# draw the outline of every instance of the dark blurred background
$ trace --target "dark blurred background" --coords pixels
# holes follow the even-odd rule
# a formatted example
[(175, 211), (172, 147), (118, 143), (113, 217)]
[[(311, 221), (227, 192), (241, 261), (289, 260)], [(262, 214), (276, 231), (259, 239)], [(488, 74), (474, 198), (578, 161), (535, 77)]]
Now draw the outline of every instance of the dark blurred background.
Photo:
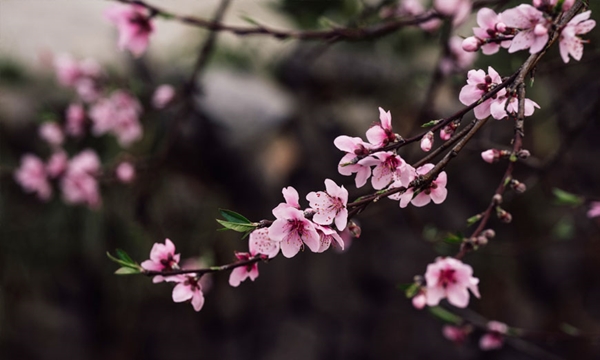
[[(353, 179), (339, 175), (336, 169), (342, 154), (332, 145), (338, 135), (361, 136), (378, 118), (377, 106), (391, 111), (395, 131), (406, 137), (417, 134), (423, 122), (452, 114), (461, 107), (457, 94), (466, 81), (465, 71), (444, 78), (436, 88), (434, 102), (426, 100), (447, 28), (431, 33), (409, 28), (375, 40), (330, 44), (220, 34), (208, 64), (195, 80), (202, 91), (187, 105), (179, 103), (162, 112), (149, 109), (149, 96), (160, 82), (181, 87), (208, 32), (161, 20), (148, 55), (136, 60), (115, 50), (115, 31), (100, 19), (108, 2), (10, 1), (1, 2), (0, 104), (0, 359), (81, 359), (600, 359), (600, 219), (587, 219), (585, 207), (556, 206), (551, 191), (556, 187), (590, 198), (600, 197), (599, 137), (600, 51), (598, 29), (588, 34), (583, 59), (564, 64), (555, 45), (537, 67), (534, 84), (526, 93), (542, 107), (526, 123), (525, 147), (534, 155), (518, 165), (515, 176), (529, 188), (524, 194), (506, 193), (504, 206), (515, 219), (509, 225), (492, 218), (490, 225), (498, 234), (487, 246), (465, 257), (480, 280), (481, 300), (472, 298), (469, 308), (483, 317), (532, 331), (522, 339), (510, 340), (502, 350), (484, 352), (478, 349), (479, 329), (460, 347), (442, 337), (442, 322), (424, 310), (415, 310), (398, 285), (411, 282), (438, 255), (454, 255), (458, 247), (442, 241), (448, 232), (470, 233), (465, 220), (484, 209), (502, 176), (506, 163), (486, 164), (479, 153), (491, 147), (508, 148), (513, 131), (511, 121), (491, 121), (447, 168), (449, 197), (442, 205), (399, 209), (397, 202), (380, 201), (358, 217), (363, 233), (343, 254), (332, 250), (319, 255), (305, 251), (290, 260), (279, 256), (268, 264), (259, 264), (260, 278), (234, 289), (228, 285), (229, 273), (215, 273), (202, 310), (196, 314), (190, 305), (171, 302), (171, 287), (140, 276), (114, 276), (115, 265), (104, 254), (122, 247), (136, 260), (146, 260), (153, 243), (172, 238), (183, 258), (201, 258), (207, 265), (233, 262), (233, 250), (245, 251), (248, 243), (235, 232), (216, 232), (219, 207), (234, 210), (255, 221), (272, 218), (271, 209), (282, 201), (281, 188), (290, 185), (298, 189), (304, 207), (307, 192), (322, 189), (325, 177), (347, 186), (353, 199), (369, 191), (355, 188)], [(51, 114), (61, 117), (73, 94), (59, 86), (44, 61), (48, 53), (69, 51), (79, 58), (95, 56), (102, 60), (115, 87), (126, 88), (138, 95), (145, 106), (144, 139), (126, 152), (134, 156), (162, 155), (161, 160), (143, 167), (131, 187), (111, 182), (102, 184), (103, 207), (97, 211), (65, 205), (57, 195), (47, 204), (23, 192), (10, 174), (24, 153), (31, 152), (45, 158), (51, 151), (37, 136), (37, 126)], [(316, 28), (326, 21), (352, 25), (378, 22), (378, 1), (237, 1), (224, 22), (242, 24), (241, 14), (281, 28)], [(529, 54), (500, 52), (493, 56), (479, 56), (474, 68), (494, 67), (503, 76), (511, 75)], [(153, 1), (175, 12), (210, 18), (219, 2)], [(107, 164), (122, 153), (113, 137), (85, 138), (71, 149), (95, 148)], [(413, 163), (423, 155), (417, 145), (402, 149), (402, 156)], [(474, 19), (454, 33), (468, 37)], [(600, 12), (599, 3), (592, 2), (592, 19)], [(73, 21), (52, 23), (68, 14)], [(97, 36), (85, 26), (98, 27)]]

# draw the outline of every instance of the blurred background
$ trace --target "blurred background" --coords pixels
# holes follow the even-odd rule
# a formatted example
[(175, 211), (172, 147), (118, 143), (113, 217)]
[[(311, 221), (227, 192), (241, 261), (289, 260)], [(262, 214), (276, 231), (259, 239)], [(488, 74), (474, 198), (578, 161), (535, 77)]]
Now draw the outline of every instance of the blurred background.
[[(536, 68), (534, 85), (526, 93), (542, 107), (526, 123), (525, 147), (533, 157), (517, 165), (516, 178), (528, 186), (523, 195), (507, 192), (504, 206), (514, 217), (510, 225), (491, 219), (497, 238), (465, 258), (480, 281), (481, 300), (472, 298), (468, 312), (450, 309), (468, 317), (480, 316), (528, 330), (522, 339), (512, 339), (500, 350), (485, 352), (477, 347), (482, 332), (477, 330), (460, 346), (442, 337), (442, 322), (424, 310), (415, 310), (398, 285), (412, 282), (436, 256), (456, 254), (457, 246), (443, 241), (447, 233), (470, 233), (465, 220), (486, 207), (505, 170), (505, 161), (491, 165), (481, 161), (480, 152), (492, 147), (508, 149), (513, 130), (511, 121), (491, 121), (447, 168), (449, 196), (442, 205), (399, 209), (397, 202), (381, 201), (357, 217), (363, 232), (342, 254), (334, 249), (320, 255), (305, 251), (290, 260), (279, 256), (267, 264), (259, 264), (259, 279), (233, 288), (228, 285), (229, 273), (212, 274), (204, 308), (196, 314), (190, 305), (171, 302), (171, 287), (140, 276), (115, 276), (116, 265), (104, 255), (120, 247), (140, 262), (148, 258), (152, 244), (171, 238), (184, 259), (200, 259), (207, 265), (234, 262), (233, 250), (246, 251), (248, 242), (234, 232), (217, 232), (219, 208), (232, 209), (255, 221), (272, 218), (271, 211), (282, 200), (281, 187), (292, 185), (299, 191), (303, 207), (306, 193), (322, 189), (325, 177), (349, 188), (351, 199), (368, 193), (368, 188), (355, 189), (353, 179), (336, 173), (341, 154), (332, 143), (338, 135), (361, 136), (378, 118), (378, 106), (391, 111), (395, 131), (407, 138), (420, 132), (421, 123), (451, 115), (462, 107), (457, 98), (468, 68), (443, 75), (437, 70), (449, 32), (448, 23), (432, 33), (411, 27), (380, 38), (356, 42), (282, 41), (266, 36), (218, 35), (207, 64), (193, 80), (189, 78), (208, 31), (158, 17), (147, 54), (138, 59), (116, 49), (116, 29), (102, 17), (110, 1), (28, 0), (0, 0), (0, 358), (13, 360), (50, 359), (446, 359), (599, 359), (600, 351), (600, 218), (587, 219), (587, 206), (556, 206), (551, 190), (557, 187), (593, 200), (600, 198), (599, 136), (600, 54), (598, 28), (587, 34), (583, 60), (563, 64), (555, 45)], [(106, 166), (125, 154), (142, 160), (134, 184), (101, 183), (102, 207), (97, 210), (65, 204), (57, 193), (47, 204), (22, 191), (11, 175), (25, 152), (48, 158), (51, 149), (38, 138), (38, 125), (50, 118), (61, 121), (74, 93), (58, 84), (51, 64), (54, 54), (97, 59), (107, 72), (111, 88), (123, 88), (135, 94), (143, 104), (144, 138), (124, 151), (112, 136), (88, 137), (69, 144), (68, 152), (94, 147)], [(281, 29), (307, 29), (374, 24), (397, 2), (376, 0), (282, 1), (233, 0), (222, 22), (253, 27), (244, 17)], [(189, 80), (200, 90), (162, 111), (149, 106), (153, 90), (165, 82), (181, 90)], [(177, 14), (211, 19), (220, 1), (149, 1)], [(529, 54), (500, 52), (493, 56), (479, 56), (472, 68), (494, 67), (503, 77), (512, 74)], [(424, 155), (417, 145), (403, 148), (401, 155), (413, 164)], [(452, 34), (470, 36), (474, 15)], [(600, 13), (600, 4), (591, 1), (592, 19)], [(500, 10), (519, 4), (513, 1), (487, 1), (503, 4)]]

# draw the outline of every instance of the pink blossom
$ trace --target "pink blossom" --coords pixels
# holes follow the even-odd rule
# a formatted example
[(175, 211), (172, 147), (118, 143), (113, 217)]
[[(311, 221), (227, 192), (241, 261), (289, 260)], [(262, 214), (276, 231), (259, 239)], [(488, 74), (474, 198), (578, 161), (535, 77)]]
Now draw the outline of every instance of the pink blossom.
[(494, 149), (490, 149), (481, 153), (481, 156), (484, 161), (491, 164), (499, 160), (500, 154), (499, 150)]
[[(445, 171), (441, 171), (438, 175), (426, 188), (423, 188), (413, 199), (414, 189), (412, 188), (407, 189), (400, 197), (400, 207), (404, 208), (410, 203), (415, 206), (420, 207), (427, 205), (432, 199), (435, 204), (439, 204), (446, 200), (447, 194), (446, 183), (447, 185), (447, 176)], [(425, 164), (415, 170), (415, 176), (423, 176), (430, 172), (434, 168), (434, 164)]]
[[(178, 270), (179, 268), (180, 254), (175, 254), (175, 246), (171, 240), (167, 238), (164, 244), (159, 243), (155, 243), (152, 248), (150, 254), (150, 259), (141, 263), (141, 265), (145, 270), (152, 271), (156, 271), (160, 272)], [(153, 279), (154, 284), (164, 281), (174, 281), (175, 276), (165, 277), (156, 274)]]
[(60, 150), (53, 153), (47, 163), (46, 168), (47, 175), (51, 178), (56, 178), (63, 174), (67, 167), (68, 163), (68, 158), (67, 154), (64, 150)]
[(315, 226), (320, 238), (320, 246), (317, 252), (321, 253), (327, 250), (331, 245), (333, 239), (337, 244), (343, 252), (345, 246), (344, 241), (338, 232), (334, 229), (328, 226), (324, 226), (316, 224)]
[(444, 74), (448, 75), (454, 72), (462, 71), (470, 67), (474, 62), (478, 54), (464, 50), (463, 47), (463, 40), (457, 36), (452, 36), (448, 42), (449, 54), (442, 59), (440, 63), (440, 69)]
[(481, 337), (479, 344), (480, 348), (485, 351), (490, 350), (498, 349), (502, 347), (504, 342), (504, 336), (508, 330), (508, 326), (503, 323), (495, 321), (490, 321), (487, 325), (489, 331)]
[(587, 217), (590, 218), (599, 217), (600, 215), (600, 201), (594, 201), (590, 203), (590, 205), (589, 209), (587, 213)]
[(62, 131), (60, 126), (55, 122), (45, 122), (40, 126), (39, 131), (39, 136), (50, 145), (54, 147), (60, 146), (64, 141), (64, 135)]
[(271, 258), (275, 257), (279, 252), (280, 248), (280, 242), (271, 240), (269, 237), (269, 228), (260, 228), (251, 232), (249, 236), (249, 249), (250, 253), (256, 254), (260, 254), (265, 255)]
[(141, 105), (137, 99), (128, 93), (122, 90), (118, 90), (113, 92), (109, 98), (100, 99), (89, 111), (89, 115), (93, 123), (92, 132), (96, 137), (109, 132), (113, 133), (121, 146), (126, 147), (135, 141), (142, 139), (143, 131), (138, 118), (142, 111)]
[(176, 281), (179, 283), (173, 288), (172, 298), (174, 302), (182, 302), (190, 300), (193, 307), (195, 311), (200, 311), (204, 303), (204, 298), (202, 290), (202, 286), (198, 277), (194, 276), (186, 275), (187, 276), (178, 277)]
[(376, 166), (373, 170), (373, 175), (371, 182), (374, 189), (379, 190), (384, 188), (394, 181), (401, 179), (406, 179), (408, 175), (406, 162), (399, 156), (392, 152), (388, 151), (389, 152), (377, 152), (362, 160), (362, 164), (370, 166)]
[(416, 309), (420, 310), (424, 308), (427, 302), (426, 296), (424, 292), (422, 291), (419, 292), (419, 293), (412, 298), (412, 304)]
[(139, 57), (145, 52), (149, 42), (149, 37), (154, 30), (154, 25), (150, 18), (148, 12), (143, 6), (133, 5), (115, 4), (106, 10), (105, 17), (117, 27), (119, 34), (118, 46), (120, 50), (128, 49), (134, 56)]
[[(518, 113), (518, 100), (517, 96), (512, 94), (507, 97), (506, 95), (499, 96), (495, 99), (493, 99), (490, 108), (490, 112), (493, 117), (498, 120), (502, 119), (509, 114), (516, 116)], [(529, 99), (525, 98), (524, 101), (524, 116), (531, 116), (534, 112), (535, 108), (540, 108), (538, 104), (533, 101)]]
[(303, 212), (292, 207), (283, 207), (279, 206), (272, 210), (276, 219), (270, 227), (268, 235), (271, 240), (281, 242), (281, 251), (285, 257), (290, 258), (296, 255), (305, 243), (312, 252), (318, 252), (320, 245), (319, 236), (315, 228), (314, 224), (305, 218)]
[(396, 136), (393, 132), (391, 122), (392, 120), (390, 111), (386, 111), (379, 107), (380, 117), (380, 124), (374, 125), (367, 130), (366, 135), (369, 142), (375, 147), (382, 147), (396, 140)]
[[(258, 268), (258, 264), (256, 262), (249, 265), (236, 267), (232, 271), (229, 278), (229, 284), (233, 287), (237, 287), (242, 282), (248, 278), (253, 281), (259, 276)], [(235, 255), (239, 261), (245, 261), (251, 259), (254, 255), (250, 253), (246, 253), (236, 252)]]
[(472, 276), (473, 271), (471, 266), (467, 265), (456, 259), (449, 257), (444, 258), (440, 257), (433, 263), (428, 265), (425, 276), (427, 289), (426, 290), (427, 302), (428, 306), (437, 306), (442, 298), (447, 298), (450, 303), (457, 307), (463, 308), (467, 306), (469, 301), (468, 289), (478, 298), (480, 297), (477, 285), (479, 280)]
[(445, 126), (440, 130), (440, 134), (439, 135), (442, 140), (445, 141), (449, 140), (451, 138), (455, 131), (458, 126), (455, 122), (451, 122), (451, 123)]
[(31, 154), (26, 154), (21, 157), (21, 163), (19, 168), (15, 170), (14, 177), (15, 181), (22, 187), (25, 192), (32, 193), (36, 193), (39, 199), (46, 201), (49, 200), (52, 194), (52, 189), (48, 180), (45, 166), (42, 160), (36, 156)]
[(121, 162), (117, 167), (115, 172), (116, 172), (117, 179), (123, 183), (129, 183), (133, 181), (136, 175), (135, 168), (130, 162)]
[(337, 229), (341, 231), (345, 228), (347, 223), (348, 213), (346, 206), (348, 199), (348, 192), (343, 186), (339, 186), (333, 181), (329, 179), (325, 179), (326, 192), (311, 192), (306, 197), (310, 204), (310, 207), (316, 211), (312, 220), (316, 223), (322, 225), (329, 225), (335, 222)]
[[(468, 73), (467, 85), (462, 88), (458, 99), (465, 105), (470, 105), (476, 102), (495, 87), (503, 81), (500, 76), (492, 67), (488, 67), (488, 75), (482, 70), (470, 70)], [(493, 99), (494, 98), (486, 100), (474, 108), (474, 114), (477, 119), (483, 119), (490, 116), (490, 107)], [(494, 97), (502, 96), (506, 93), (506, 89), (501, 89)]]
[(459, 345), (463, 343), (467, 339), (468, 333), (468, 329), (464, 327), (460, 327), (451, 325), (446, 325), (442, 327), (442, 332), (445, 338)]
[(58, 80), (61, 85), (74, 88), (82, 100), (89, 102), (95, 101), (98, 97), (100, 93), (100, 86), (98, 82), (103, 74), (103, 72), (99, 64), (94, 59), (86, 59), (80, 62), (76, 60), (71, 56), (67, 54), (63, 54), (55, 57), (54, 65)]
[[(423, 4), (423, 0), (402, 0), (399, 5), (395, 13), (396, 14), (392, 13), (391, 15), (412, 17), (422, 15), (424, 14), (426, 10)], [(440, 27), (442, 23), (442, 19), (434, 18), (430, 20), (419, 24), (418, 26), (422, 29), (426, 31), (430, 32), (434, 31)], [(386, 14), (382, 14), (384, 18)]]
[(425, 152), (426, 152), (430, 151), (433, 145), (433, 132), (429, 131), (422, 138), (420, 144), (421, 149)]
[(70, 87), (75, 85), (76, 81), (80, 78), (81, 74), (79, 64), (71, 55), (67, 54), (62, 54), (55, 57), (54, 62), (54, 66), (58, 80), (61, 85)]
[(173, 86), (166, 84), (164, 84), (157, 87), (153, 95), (152, 100), (152, 104), (154, 108), (161, 109), (168, 105), (175, 96), (175, 90)]
[(91, 208), (96, 208), (100, 206), (101, 200), (99, 192), (98, 183), (96, 177), (100, 169), (100, 161), (96, 153), (92, 150), (85, 150), (80, 153), (71, 159), (63, 176), (60, 183), (64, 201), (71, 204), (85, 204)]
[(364, 186), (371, 175), (371, 170), (370, 166), (364, 164), (365, 158), (361, 159), (359, 157), (365, 157), (369, 155), (373, 145), (365, 142), (361, 139), (357, 137), (352, 138), (352, 137), (342, 135), (337, 137), (334, 141), (334, 145), (340, 150), (346, 152), (346, 155), (339, 161), (338, 168), (339, 173), (346, 176), (350, 176), (355, 173), (356, 173), (355, 183), (357, 188)]
[(594, 20), (588, 20), (592, 11), (586, 11), (574, 17), (564, 28), (560, 34), (559, 45), (560, 53), (562, 58), (565, 63), (569, 63), (569, 55), (578, 61), (582, 58), (583, 50), (583, 44), (585, 41), (581, 39), (578, 35), (587, 33), (595, 27), (596, 23)]
[[(533, 0), (533, 6), (534, 6), (540, 10), (545, 11), (550, 13), (558, 3), (559, 0)], [(568, 11), (573, 5), (575, 1), (576, 0), (565, 0), (562, 4), (562, 11)]]
[(532, 6), (526, 4), (522, 4), (516, 7), (506, 10), (500, 16), (503, 23), (508, 27), (520, 30), (513, 38), (508, 51), (510, 53), (529, 48), (530, 53), (534, 54), (540, 52), (547, 43), (549, 38), (548, 29), (552, 24), (545, 18), (543, 13)]
[[(506, 24), (503, 23), (499, 15), (495, 13), (492, 9), (487, 8), (483, 8), (478, 11), (477, 18), (477, 23), (480, 27), (472, 28), (476, 39), (481, 47), (483, 54), (490, 55), (495, 53), (499, 50), (500, 46), (507, 48), (511, 45), (511, 40), (505, 40), (499, 43), (495, 41), (488, 41), (503, 37), (511, 33), (506, 28)], [(463, 47), (468, 46), (473, 46), (466, 40), (473, 41), (471, 38), (467, 38), (463, 43)]]
[(453, 17), (453, 26), (457, 26), (463, 23), (466, 19), (470, 13), (472, 5), (470, 0), (434, 0), (433, 7), (440, 13), (446, 16)]
[(83, 105), (79, 103), (73, 103), (69, 105), (66, 111), (66, 124), (65, 129), (66, 133), (72, 136), (78, 137), (84, 135), (85, 117), (85, 111)]

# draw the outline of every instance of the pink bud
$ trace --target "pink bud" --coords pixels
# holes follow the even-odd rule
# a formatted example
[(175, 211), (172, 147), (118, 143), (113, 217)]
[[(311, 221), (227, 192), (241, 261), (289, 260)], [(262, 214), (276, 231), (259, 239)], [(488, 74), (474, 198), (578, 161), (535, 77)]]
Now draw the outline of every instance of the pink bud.
[(425, 134), (421, 140), (420, 146), (421, 144), (421, 149), (426, 152), (430, 151), (432, 147), (433, 143), (433, 134), (430, 130), (429, 132)]
[(445, 141), (449, 140), (451, 138), (455, 131), (457, 127), (458, 126), (454, 123), (450, 123), (440, 130), (440, 138)]
[(59, 125), (55, 122), (46, 122), (40, 126), (39, 130), (39, 134), (41, 138), (53, 146), (58, 146), (62, 144), (64, 140), (64, 135)]
[(488, 163), (492, 164), (493, 163), (499, 159), (499, 154), (498, 150), (494, 149), (490, 149), (481, 153), (481, 155), (482, 159)]
[(537, 24), (534, 29), (534, 34), (537, 36), (542, 36), (546, 34), (547, 34), (548, 30), (545, 26), (541, 24)]
[(462, 47), (464, 51), (470, 52), (474, 52), (478, 50), (480, 46), (480, 40), (473, 36), (464, 39), (462, 43)]
[(129, 183), (134, 180), (135, 176), (135, 169), (133, 165), (131, 163), (127, 162), (121, 162), (116, 169), (116, 175), (119, 180), (120, 181), (124, 183)]
[(165, 106), (169, 104), (175, 95), (175, 89), (170, 85), (164, 84), (157, 87), (153, 95), (152, 102), (154, 108), (161, 109), (165, 107)]
[(498, 22), (495, 26), (496, 31), (500, 33), (505, 33), (507, 30), (506, 24), (502, 22)]
[(543, 3), (543, 0), (533, 0), (532, 3), (533, 6), (537, 8), (541, 7)]
[(412, 299), (412, 303), (415, 308), (420, 310), (424, 308), (426, 304), (426, 297), (424, 293), (422, 292), (420, 292), (420, 293), (413, 297)]

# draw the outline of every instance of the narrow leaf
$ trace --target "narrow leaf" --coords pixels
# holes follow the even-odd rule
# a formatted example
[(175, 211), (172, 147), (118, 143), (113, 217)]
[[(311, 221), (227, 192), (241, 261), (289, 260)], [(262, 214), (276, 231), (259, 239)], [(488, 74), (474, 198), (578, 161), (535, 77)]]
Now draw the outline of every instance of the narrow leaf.
[(437, 306), (435, 307), (429, 307), (429, 311), (435, 316), (440, 319), (446, 322), (453, 323), (458, 325), (462, 323), (462, 318), (456, 315), (441, 307)]
[(437, 125), (440, 121), (441, 120), (432, 120), (426, 123), (421, 125), (421, 127), (425, 128), (430, 127)]
[(251, 224), (252, 222), (248, 219), (242, 215), (233, 211), (224, 209), (220, 209), (220, 212), (223, 217), (229, 222), (244, 224)]
[(245, 233), (246, 232), (254, 230), (257, 226), (257, 225), (250, 223), (241, 223), (226, 221), (218, 219), (215, 219), (226, 229), (233, 230), (233, 231)]
[(463, 242), (464, 237), (460, 233), (454, 234), (452, 233), (448, 233), (446, 237), (444, 238), (444, 242), (451, 244), (459, 244)]
[(471, 226), (472, 225), (479, 221), (482, 217), (482, 215), (481, 214), (477, 214), (467, 219), (467, 226)]
[(116, 251), (117, 256), (122, 260), (128, 263), (134, 264), (135, 263), (131, 258), (124, 250), (117, 248)]
[(115, 272), (116, 275), (127, 275), (138, 274), (140, 273), (139, 269), (135, 268), (127, 267), (122, 267), (118, 269)]
[(578, 206), (583, 204), (584, 200), (583, 198), (574, 194), (565, 191), (558, 188), (555, 188), (552, 190), (555, 197), (555, 203), (558, 205), (567, 205)]

